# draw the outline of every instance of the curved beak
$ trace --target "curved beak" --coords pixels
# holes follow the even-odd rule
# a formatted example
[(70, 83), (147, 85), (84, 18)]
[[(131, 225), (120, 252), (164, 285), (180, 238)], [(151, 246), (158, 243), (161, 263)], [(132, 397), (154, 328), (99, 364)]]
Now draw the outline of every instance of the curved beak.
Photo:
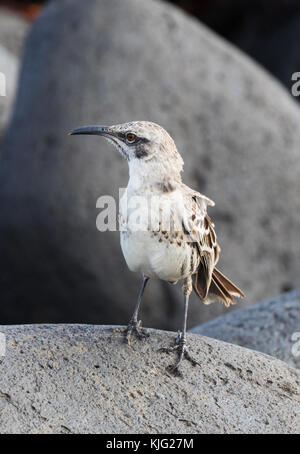
[(114, 133), (109, 130), (109, 127), (105, 126), (97, 126), (91, 125), (93, 126), (86, 126), (75, 129), (68, 134), (71, 135), (91, 135), (110, 136), (114, 136)]

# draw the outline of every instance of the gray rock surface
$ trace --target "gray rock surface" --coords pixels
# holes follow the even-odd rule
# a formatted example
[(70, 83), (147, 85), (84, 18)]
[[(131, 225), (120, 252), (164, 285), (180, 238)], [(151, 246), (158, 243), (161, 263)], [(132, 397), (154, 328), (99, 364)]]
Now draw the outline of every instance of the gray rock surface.
[(299, 372), (280, 361), (264, 354), (196, 335), (188, 335), (191, 353), (199, 359), (201, 366), (194, 367), (186, 361), (181, 366), (182, 377), (172, 375), (166, 368), (174, 359), (173, 355), (162, 354), (157, 351), (159, 347), (172, 344), (176, 333), (151, 330), (151, 337), (145, 342), (135, 341), (131, 348), (123, 344), (121, 332), (113, 332), (110, 327), (75, 325), (42, 326), (2, 326), (0, 330), (7, 338), (7, 351), (0, 367), (0, 433), (160, 433), (172, 434), (199, 433), (297, 433), (300, 428), (300, 379)]
[(190, 332), (195, 333), (214, 338), (266, 353), (284, 361), (295, 367), (300, 368), (300, 289), (267, 300), (249, 307), (233, 311), (228, 314), (215, 319), (191, 329)]
[[(0, 166), (0, 288), (2, 301), (0, 315), (3, 323), (54, 321), (125, 323), (132, 311), (140, 283), (139, 278), (128, 271), (120, 252), (118, 232), (100, 233), (95, 228), (97, 198), (104, 193), (117, 196), (119, 187), (127, 184), (127, 167), (115, 151), (98, 138), (68, 137), (67, 131), (83, 124), (110, 124), (136, 119), (146, 119), (160, 123), (172, 134), (186, 162), (184, 181), (215, 200), (216, 206), (211, 212), (223, 251), (220, 268), (244, 290), (250, 303), (299, 284), (300, 181), (299, 176), (300, 113), (298, 107), (282, 87), (250, 60), (199, 23), (163, 2), (138, 0), (90, 1), (89, 8), (80, 0), (51, 1), (34, 25), (27, 42), (19, 92), (13, 120), (6, 136)], [(143, 315), (144, 323), (153, 327), (178, 328), (182, 317), (182, 296), (177, 288), (153, 282), (146, 293)], [(222, 305), (203, 306), (194, 296), (189, 319), (193, 325), (225, 312)]]
[(0, 8), (0, 45), (4, 46), (8, 50), (13, 54), (18, 57), (22, 55), (24, 41), (30, 26), (29, 27), (29, 23), (20, 16), (4, 8)]

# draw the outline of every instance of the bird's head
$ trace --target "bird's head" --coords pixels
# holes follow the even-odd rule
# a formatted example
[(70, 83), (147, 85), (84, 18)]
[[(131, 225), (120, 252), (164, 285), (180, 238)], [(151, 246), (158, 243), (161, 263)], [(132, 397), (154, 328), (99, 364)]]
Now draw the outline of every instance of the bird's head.
[(89, 126), (81, 127), (72, 131), (70, 135), (97, 135), (102, 136), (115, 146), (121, 154), (124, 157), (129, 161), (129, 165), (144, 167), (144, 164), (151, 162), (153, 165), (162, 166), (174, 171), (181, 172), (183, 167), (183, 161), (176, 148), (174, 141), (166, 131), (160, 126), (152, 122), (140, 121), (135, 121), (111, 126)]

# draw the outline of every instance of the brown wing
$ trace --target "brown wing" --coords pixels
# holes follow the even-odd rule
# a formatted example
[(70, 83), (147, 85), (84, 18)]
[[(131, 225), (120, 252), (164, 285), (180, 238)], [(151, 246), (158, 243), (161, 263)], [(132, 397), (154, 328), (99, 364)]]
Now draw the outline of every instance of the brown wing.
[(200, 257), (200, 262), (194, 285), (197, 294), (204, 300), (206, 299), (210, 288), (214, 269), (217, 262), (219, 260), (220, 248), (217, 242), (216, 236), (213, 225), (209, 216), (207, 214), (204, 218), (203, 225), (202, 234), (199, 241), (197, 245)]
[(195, 243), (197, 247), (200, 259), (200, 262), (194, 286), (196, 291), (202, 300), (206, 298), (210, 287), (213, 271), (216, 263), (219, 257), (219, 253), (220, 249), (216, 240), (216, 235), (211, 220), (207, 214), (207, 203), (206, 199), (200, 196), (193, 195), (186, 204), (185, 217), (183, 223), (186, 232), (189, 236), (189, 240)]
[(191, 241), (196, 243), (200, 259), (199, 265), (193, 286), (195, 291), (206, 305), (214, 301), (218, 301), (224, 303), (227, 307), (231, 304), (235, 304), (235, 297), (244, 297), (243, 292), (216, 268), (217, 263), (220, 255), (220, 248), (217, 242), (217, 238), (214, 229), (214, 225), (207, 213), (207, 201), (199, 193), (199, 196), (193, 194), (186, 206), (188, 207), (187, 214), (184, 225)]

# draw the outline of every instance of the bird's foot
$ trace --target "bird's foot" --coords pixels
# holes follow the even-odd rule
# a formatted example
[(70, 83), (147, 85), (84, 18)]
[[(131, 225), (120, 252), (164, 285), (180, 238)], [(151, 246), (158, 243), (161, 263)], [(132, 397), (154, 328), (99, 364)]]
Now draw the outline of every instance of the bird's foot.
[(132, 319), (125, 330), (125, 337), (124, 341), (129, 345), (131, 345), (131, 340), (133, 335), (135, 335), (139, 340), (143, 340), (148, 337), (149, 337), (149, 335), (141, 326), (141, 320), (139, 321)]
[(192, 366), (200, 365), (200, 363), (192, 357), (188, 351), (186, 344), (186, 339), (183, 335), (179, 330), (175, 343), (175, 345), (171, 347), (163, 347), (158, 350), (161, 352), (169, 353), (172, 352), (177, 351), (178, 355), (177, 361), (176, 361), (174, 365), (170, 365), (169, 368), (172, 372), (178, 373), (178, 368), (181, 363), (183, 359), (187, 359), (189, 361), (194, 365)]

